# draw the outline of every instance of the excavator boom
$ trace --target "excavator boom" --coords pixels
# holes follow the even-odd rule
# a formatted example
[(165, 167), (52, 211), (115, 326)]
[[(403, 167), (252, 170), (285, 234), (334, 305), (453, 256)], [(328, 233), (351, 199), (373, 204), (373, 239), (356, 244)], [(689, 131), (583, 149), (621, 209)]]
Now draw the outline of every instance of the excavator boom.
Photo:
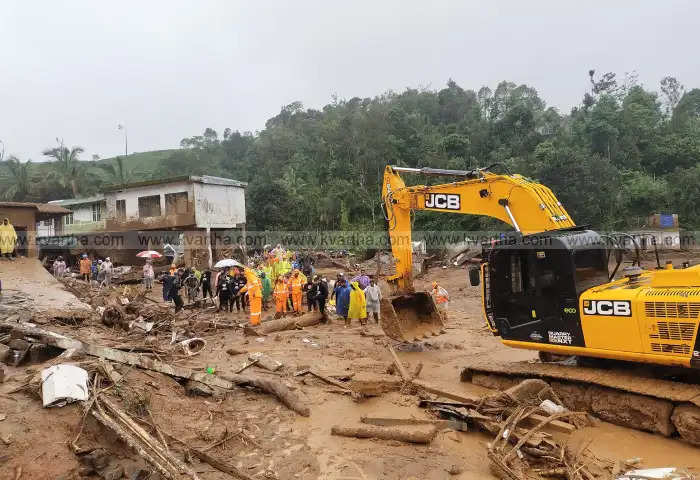
[[(397, 287), (397, 292), (406, 293), (413, 291), (412, 279), (411, 212), (418, 210), (463, 214), (481, 215), (496, 218), (511, 225), (515, 231), (529, 234), (575, 227), (575, 223), (549, 188), (519, 175), (502, 175), (492, 173), (484, 169), (472, 170), (451, 170), (387, 166), (384, 173), (382, 196), (388, 222), (392, 251), (396, 261), (396, 275), (388, 280)], [(406, 186), (399, 173), (405, 173), (463, 178), (462, 180), (444, 184), (428, 186), (424, 185)]]

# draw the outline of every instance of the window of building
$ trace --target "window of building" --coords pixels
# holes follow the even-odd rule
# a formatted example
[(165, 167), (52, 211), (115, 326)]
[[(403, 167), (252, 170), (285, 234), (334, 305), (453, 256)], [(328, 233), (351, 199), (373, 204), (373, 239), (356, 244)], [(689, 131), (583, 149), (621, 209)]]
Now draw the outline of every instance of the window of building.
[(158, 195), (139, 197), (138, 200), (139, 217), (143, 218), (150, 217), (156, 217), (161, 216), (161, 211), (160, 196)]
[(66, 215), (63, 217), (65, 226), (66, 225), (71, 225), (74, 223), (74, 219), (73, 212), (70, 212), (72, 213)]
[(116, 200), (116, 218), (118, 219), (122, 219), (122, 220), (126, 218), (126, 203), (125, 199), (121, 199), (123, 200)]
[(102, 201), (97, 203), (93, 203), (92, 206), (92, 221), (95, 222), (101, 221), (103, 214), (103, 205)]
[(186, 214), (187, 212), (188, 195), (187, 192), (179, 192), (177, 193), (165, 194), (165, 201), (166, 215), (177, 214)]

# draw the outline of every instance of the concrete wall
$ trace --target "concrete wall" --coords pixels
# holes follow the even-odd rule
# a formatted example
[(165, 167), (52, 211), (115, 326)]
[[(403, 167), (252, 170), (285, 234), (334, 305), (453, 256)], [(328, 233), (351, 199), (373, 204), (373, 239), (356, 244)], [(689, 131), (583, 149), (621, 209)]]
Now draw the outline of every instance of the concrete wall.
[(73, 224), (65, 224), (67, 216), (62, 219), (63, 224), (62, 233), (64, 235), (76, 234), (100, 231), (104, 230), (106, 221), (107, 212), (103, 203), (102, 219), (98, 221), (93, 221), (93, 203), (88, 204), (84, 204), (65, 206), (69, 209), (73, 211)]
[(245, 197), (245, 189), (241, 187), (195, 183), (194, 187), (195, 209), (196, 226), (200, 228), (234, 228), (235, 226), (246, 222)]
[(143, 197), (159, 195), (162, 215), (165, 215), (165, 194), (184, 192), (188, 192), (188, 198), (191, 202), (192, 194), (192, 184), (183, 181), (174, 183), (153, 185), (126, 189), (121, 191), (105, 193), (107, 204), (108, 218), (116, 218), (116, 200), (125, 200), (126, 216), (127, 221), (132, 220), (139, 219), (138, 197)]
[[(107, 205), (107, 223), (105, 228), (109, 231), (171, 229), (171, 228), (192, 226), (195, 224), (194, 209), (192, 205), (193, 197), (193, 189), (191, 183), (183, 181), (165, 184), (152, 185), (127, 189), (115, 192), (109, 192), (105, 194)], [(166, 215), (166, 207), (165, 194), (186, 192), (188, 197), (187, 213)], [(159, 196), (160, 202), (161, 216), (156, 216), (141, 218), (139, 214), (139, 197)], [(124, 200), (126, 217), (118, 219), (116, 207), (117, 200)]]

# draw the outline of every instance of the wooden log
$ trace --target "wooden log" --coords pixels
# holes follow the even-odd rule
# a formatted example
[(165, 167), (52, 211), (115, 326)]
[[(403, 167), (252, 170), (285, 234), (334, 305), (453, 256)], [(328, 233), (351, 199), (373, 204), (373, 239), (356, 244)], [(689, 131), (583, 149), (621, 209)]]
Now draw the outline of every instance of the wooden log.
[(431, 425), (440, 428), (446, 428), (450, 426), (451, 420), (425, 419), (403, 418), (370, 417), (364, 416), (360, 418), (361, 423), (378, 426), (420, 426)]
[(299, 316), (285, 317), (285, 318), (264, 322), (254, 330), (261, 334), (267, 334), (280, 331), (296, 329), (300, 327), (306, 327), (316, 325), (322, 321), (323, 317), (319, 312), (312, 312)]
[(375, 438), (387, 440), (396, 440), (409, 443), (426, 444), (430, 443), (435, 437), (437, 430), (434, 426), (429, 429), (412, 429), (385, 427), (368, 425), (354, 426), (344, 426), (334, 425), (331, 430), (331, 434), (340, 436), (360, 438)]
[(300, 415), (308, 417), (310, 414), (310, 410), (309, 406), (305, 405), (298, 396), (279, 380), (264, 378), (243, 376), (236, 374), (230, 374), (232, 375), (222, 376), (221, 379), (230, 382), (239, 386), (251, 386), (273, 395), (282, 403)]

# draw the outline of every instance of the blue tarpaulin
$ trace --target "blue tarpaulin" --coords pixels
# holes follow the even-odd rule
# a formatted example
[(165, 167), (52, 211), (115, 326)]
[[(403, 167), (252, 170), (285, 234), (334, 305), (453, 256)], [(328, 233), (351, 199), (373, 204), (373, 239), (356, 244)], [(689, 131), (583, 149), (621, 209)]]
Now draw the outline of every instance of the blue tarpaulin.
[(669, 228), (674, 226), (674, 219), (672, 214), (660, 214), (660, 226), (663, 228)]

